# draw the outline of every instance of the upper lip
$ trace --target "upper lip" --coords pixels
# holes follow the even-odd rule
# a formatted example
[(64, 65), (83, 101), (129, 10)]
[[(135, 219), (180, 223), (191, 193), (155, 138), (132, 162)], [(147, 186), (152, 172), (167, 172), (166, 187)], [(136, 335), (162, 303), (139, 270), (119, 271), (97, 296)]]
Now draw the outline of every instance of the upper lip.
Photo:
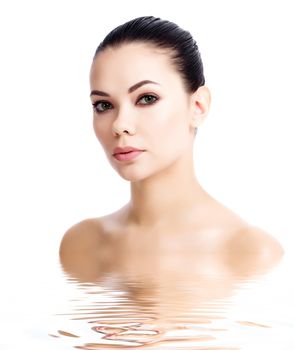
[(125, 153), (133, 151), (144, 151), (142, 150), (131, 146), (128, 146), (124, 147), (116, 147), (113, 152), (113, 155), (120, 153)]

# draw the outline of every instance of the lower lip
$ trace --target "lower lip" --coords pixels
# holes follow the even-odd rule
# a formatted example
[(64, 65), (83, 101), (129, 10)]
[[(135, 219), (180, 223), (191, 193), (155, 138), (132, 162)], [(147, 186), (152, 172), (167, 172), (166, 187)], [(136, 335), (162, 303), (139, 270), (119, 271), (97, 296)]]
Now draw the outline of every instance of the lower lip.
[(128, 161), (133, 159), (140, 155), (140, 154), (144, 152), (142, 151), (131, 151), (133, 152), (123, 153), (119, 153), (114, 155), (115, 158), (120, 161)]

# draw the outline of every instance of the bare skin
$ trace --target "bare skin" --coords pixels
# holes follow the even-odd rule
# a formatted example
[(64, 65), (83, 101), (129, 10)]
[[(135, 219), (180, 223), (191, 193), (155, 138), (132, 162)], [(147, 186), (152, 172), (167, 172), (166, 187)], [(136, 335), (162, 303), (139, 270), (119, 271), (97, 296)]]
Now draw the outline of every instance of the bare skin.
[[(103, 287), (108, 291), (124, 292), (125, 303), (135, 306), (137, 311), (130, 315), (122, 310), (119, 315), (132, 322), (132, 317), (140, 319), (147, 317), (138, 326), (132, 327), (132, 332), (148, 329), (156, 330), (157, 335), (146, 337), (145, 344), (163, 341), (167, 344), (170, 339), (172, 346), (173, 340), (168, 338), (167, 331), (181, 328), (181, 319), (193, 324), (209, 327), (215, 318), (224, 317), (226, 310), (225, 302), (221, 304), (219, 300), (226, 300), (239, 288), (240, 282), (255, 279), (262, 274), (266, 273), (278, 263), (282, 255), (282, 250), (278, 242), (269, 235), (258, 228), (250, 227), (228, 210), (215, 206), (215, 225), (208, 224), (204, 217), (202, 229), (192, 230), (191, 224), (184, 229), (173, 227), (148, 230), (125, 226), (125, 218), (128, 212), (128, 205), (115, 213), (99, 218), (89, 218), (71, 227), (64, 236), (60, 248), (60, 258), (64, 271), (79, 283), (91, 283), (91, 293), (98, 293)], [(126, 328), (115, 329), (116, 322), (101, 318), (100, 303), (95, 303), (90, 306), (87, 302), (87, 309), (93, 319), (97, 319), (104, 324), (104, 333), (112, 339), (123, 339)], [(212, 215), (212, 203), (207, 207)], [(134, 333), (132, 341), (139, 341)], [(213, 300), (219, 301), (214, 305)], [(88, 314), (84, 316), (87, 321)]]
[[(215, 225), (207, 224), (203, 218), (203, 225), (197, 223), (194, 231), (191, 225), (176, 228), (175, 226), (150, 229), (141, 229), (134, 226), (127, 227), (123, 219), (127, 210), (127, 205), (120, 210), (101, 218), (89, 218), (71, 227), (64, 236), (60, 246), (60, 257), (63, 268), (67, 273), (81, 281), (98, 281), (107, 273), (119, 274), (126, 277), (131, 276), (143, 276), (147, 274), (157, 274), (161, 281), (171, 278), (166, 272), (171, 268), (175, 270), (180, 274), (184, 271), (192, 274), (190, 278), (207, 270), (215, 274), (226, 275), (231, 278), (238, 277), (244, 278), (271, 269), (282, 258), (283, 250), (279, 243), (270, 235), (259, 228), (250, 226), (225, 208), (216, 209)], [(194, 268), (200, 266), (200, 270)], [(174, 273), (172, 278), (176, 279)], [(211, 205), (209, 209), (211, 214)]]
[[(271, 235), (256, 227), (250, 225), (237, 215), (209, 195), (200, 185), (194, 171), (193, 157), (194, 147), (194, 132), (205, 119), (209, 111), (211, 99), (209, 89), (205, 86), (200, 87), (195, 93), (189, 94), (185, 91), (182, 79), (171, 64), (167, 55), (149, 45), (136, 43), (113, 49), (107, 49), (95, 58), (90, 72), (91, 99), (94, 104), (93, 127), (96, 136), (102, 146), (111, 165), (123, 178), (130, 182), (131, 197), (129, 203), (117, 211), (99, 218), (86, 219), (70, 228), (63, 237), (60, 247), (60, 258), (65, 271), (79, 279), (86, 281), (97, 280), (107, 272), (117, 273), (123, 276), (143, 276), (156, 270), (162, 281), (176, 281), (175, 275), (171, 276), (166, 272), (171, 268), (190, 273), (190, 278), (197, 276), (198, 272), (207, 270), (222, 274), (248, 276), (253, 272), (267, 270), (276, 264), (283, 255), (283, 248)], [(114, 147), (134, 146), (145, 151), (140, 156), (128, 162), (121, 162), (113, 157)], [(130, 93), (127, 90), (136, 83), (147, 79), (157, 83), (143, 85)], [(155, 103), (145, 104), (141, 97), (147, 94), (151, 94), (159, 98)], [(102, 98), (96, 91), (103, 91), (110, 95)], [(102, 113), (97, 112), (97, 107), (105, 109)]]

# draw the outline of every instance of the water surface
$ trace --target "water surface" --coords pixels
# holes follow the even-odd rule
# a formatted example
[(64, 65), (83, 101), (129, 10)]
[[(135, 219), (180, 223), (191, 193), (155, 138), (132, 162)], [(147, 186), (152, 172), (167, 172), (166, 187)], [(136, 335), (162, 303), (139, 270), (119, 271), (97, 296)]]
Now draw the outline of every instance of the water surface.
[(154, 349), (201, 349), (205, 350), (256, 349), (292, 349), (294, 346), (293, 285), (288, 278), (292, 263), (290, 254), (285, 254), (280, 262), (269, 268), (254, 265), (249, 259), (240, 266), (233, 266), (229, 269), (216, 264), (212, 256), (198, 257), (184, 256), (179, 261), (176, 257), (152, 261), (150, 258), (140, 257), (141, 264), (134, 266), (127, 264), (105, 271), (97, 266), (87, 271), (79, 270), (76, 275), (66, 272), (61, 265), (59, 271), (63, 282), (67, 289), (67, 300), (57, 312), (51, 315), (48, 337), (53, 348), (90, 350), (95, 349), (135, 348)]

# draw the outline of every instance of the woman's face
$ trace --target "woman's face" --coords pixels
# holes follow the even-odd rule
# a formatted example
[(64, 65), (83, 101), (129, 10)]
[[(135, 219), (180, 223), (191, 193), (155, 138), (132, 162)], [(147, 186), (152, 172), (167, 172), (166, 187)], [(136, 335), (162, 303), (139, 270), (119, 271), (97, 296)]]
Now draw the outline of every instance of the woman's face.
[[(94, 106), (93, 119), (93, 125), (95, 133), (102, 146), (111, 165), (124, 179), (132, 181), (141, 180), (172, 165), (187, 153), (193, 145), (194, 129), (191, 125), (192, 110), (190, 99), (190, 95), (185, 92), (182, 80), (179, 74), (171, 64), (167, 55), (162, 53), (154, 47), (143, 43), (129, 43), (117, 48), (108, 48), (104, 51), (99, 53), (92, 65), (90, 75), (91, 99)], [(113, 155), (115, 147), (124, 147), (131, 146), (145, 151), (134, 159), (126, 161), (117, 160)], [(153, 81), (130, 90), (136, 84), (146, 80)]]

